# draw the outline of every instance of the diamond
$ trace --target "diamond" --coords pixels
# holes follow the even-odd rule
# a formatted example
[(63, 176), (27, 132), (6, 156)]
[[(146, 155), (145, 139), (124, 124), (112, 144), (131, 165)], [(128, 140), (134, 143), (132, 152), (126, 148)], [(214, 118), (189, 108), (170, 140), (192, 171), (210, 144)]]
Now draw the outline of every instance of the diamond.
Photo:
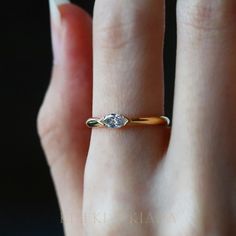
[(110, 115), (106, 115), (101, 121), (106, 127), (111, 128), (120, 128), (124, 126), (128, 123), (129, 120), (125, 117), (123, 115), (117, 114), (108, 114)]

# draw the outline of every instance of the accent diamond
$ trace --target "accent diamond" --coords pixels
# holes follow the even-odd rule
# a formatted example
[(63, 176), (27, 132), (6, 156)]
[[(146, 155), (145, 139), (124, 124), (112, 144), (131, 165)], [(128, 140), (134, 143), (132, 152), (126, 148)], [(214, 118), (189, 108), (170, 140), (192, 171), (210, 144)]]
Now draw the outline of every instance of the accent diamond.
[(111, 128), (120, 128), (124, 126), (128, 123), (129, 120), (125, 117), (123, 115), (117, 114), (108, 114), (110, 115), (106, 115), (101, 121), (106, 127)]

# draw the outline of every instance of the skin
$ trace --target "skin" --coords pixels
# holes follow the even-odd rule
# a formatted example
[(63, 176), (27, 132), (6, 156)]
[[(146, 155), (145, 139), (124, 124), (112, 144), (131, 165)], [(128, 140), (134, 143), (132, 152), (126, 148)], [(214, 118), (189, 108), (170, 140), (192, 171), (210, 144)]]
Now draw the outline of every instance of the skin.
[(236, 236), (236, 81), (236, 4), (234, 0), (178, 0), (177, 9), (177, 20), (178, 34), (176, 82), (172, 127), (139, 127), (115, 130), (105, 129), (88, 129), (85, 125), (86, 119), (93, 116), (98, 117), (114, 112), (124, 114), (130, 117), (159, 116), (164, 114), (163, 95), (163, 68), (164, 0), (122, 0), (96, 0), (94, 12), (93, 27), (91, 18), (80, 8), (71, 4), (60, 5), (61, 24), (57, 26), (52, 20), (52, 34), (54, 50), (54, 63), (51, 82), (38, 116), (38, 129), (42, 144), (48, 161), (60, 204), (66, 236), (90, 235), (103, 236), (129, 235), (146, 236), (158, 235), (163, 236)]

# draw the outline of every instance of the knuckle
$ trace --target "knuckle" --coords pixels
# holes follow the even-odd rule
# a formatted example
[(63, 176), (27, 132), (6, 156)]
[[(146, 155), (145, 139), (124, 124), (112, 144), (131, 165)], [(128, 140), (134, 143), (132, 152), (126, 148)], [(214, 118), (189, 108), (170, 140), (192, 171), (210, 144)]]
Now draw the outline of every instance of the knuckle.
[(135, 40), (141, 36), (137, 29), (138, 27), (136, 23), (134, 22), (120, 22), (122, 21), (115, 23), (110, 23), (106, 26), (97, 28), (95, 32), (98, 40), (99, 47), (103, 48), (104, 49), (110, 49), (117, 50), (122, 48), (126, 48), (131, 45)]
[[(98, 46), (106, 49), (117, 49), (126, 48), (135, 44), (137, 40), (141, 39), (148, 35), (149, 30), (154, 30), (155, 24), (155, 19), (153, 19), (149, 16), (146, 15), (150, 14), (144, 9), (133, 9), (129, 15), (129, 16), (116, 9), (113, 14), (101, 20), (101, 16), (96, 16), (97, 18), (95, 22), (94, 33), (95, 33), (96, 43), (98, 43)], [(142, 19), (142, 21), (139, 20)]]
[(220, 1), (215, 4), (215, 1), (208, 1), (202, 0), (194, 1), (194, 3), (190, 3), (188, 1), (180, 0), (177, 6), (178, 23), (189, 26), (197, 30), (206, 31), (217, 31), (226, 29), (234, 25), (236, 18), (236, 2), (231, 0), (225, 1)]
[(63, 137), (65, 134), (62, 129), (57, 117), (48, 112), (43, 105), (39, 112), (39, 113), (37, 117), (37, 129), (40, 141), (44, 151), (46, 155), (46, 159), (49, 166), (52, 171), (56, 165), (59, 161), (65, 159), (63, 158), (64, 154), (65, 146), (64, 147)]
[(37, 117), (37, 129), (40, 140), (43, 146), (47, 145), (51, 145), (52, 142), (57, 143), (59, 143), (59, 138), (61, 137), (60, 132), (58, 121), (58, 119), (54, 116), (45, 111), (44, 107), (42, 107), (39, 112), (39, 113)]
[(90, 137), (86, 125), (81, 123), (80, 119), (76, 119), (72, 120), (70, 115), (62, 113), (57, 108), (53, 107), (45, 102), (42, 106), (38, 114), (36, 122), (37, 130), (40, 142), (46, 155), (46, 158), (50, 168), (53, 169), (56, 164), (61, 162), (61, 160), (70, 160), (71, 162), (71, 158), (67, 159), (66, 157), (75, 155), (73, 153), (79, 154), (87, 153), (88, 147), (88, 141)]

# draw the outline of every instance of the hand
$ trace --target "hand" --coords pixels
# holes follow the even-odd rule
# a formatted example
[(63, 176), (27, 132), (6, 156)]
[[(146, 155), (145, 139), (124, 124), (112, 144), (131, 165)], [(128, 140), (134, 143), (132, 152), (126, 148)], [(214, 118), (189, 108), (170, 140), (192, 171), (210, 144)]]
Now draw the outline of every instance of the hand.
[[(55, 4), (63, 1), (51, 0), (52, 35), (54, 52), (54, 61), (52, 79), (46, 97), (39, 114), (38, 123), (39, 132), (55, 185), (62, 213), (66, 236), (90, 235), (103, 236), (138, 235), (147, 236), (157, 235), (164, 236), (236, 236), (236, 55), (236, 4), (234, 0), (179, 0), (177, 9), (178, 39), (176, 82), (172, 129), (161, 127), (139, 127), (115, 130), (105, 129), (90, 129), (85, 126), (85, 122), (89, 117), (96, 116), (100, 117), (111, 112), (117, 112), (131, 117), (158, 116), (163, 115), (163, 65), (164, 4), (163, 0), (96, 0), (93, 23), (93, 48), (92, 44), (92, 20), (84, 11), (72, 4)], [(92, 70), (93, 72), (93, 93), (92, 90)]]

